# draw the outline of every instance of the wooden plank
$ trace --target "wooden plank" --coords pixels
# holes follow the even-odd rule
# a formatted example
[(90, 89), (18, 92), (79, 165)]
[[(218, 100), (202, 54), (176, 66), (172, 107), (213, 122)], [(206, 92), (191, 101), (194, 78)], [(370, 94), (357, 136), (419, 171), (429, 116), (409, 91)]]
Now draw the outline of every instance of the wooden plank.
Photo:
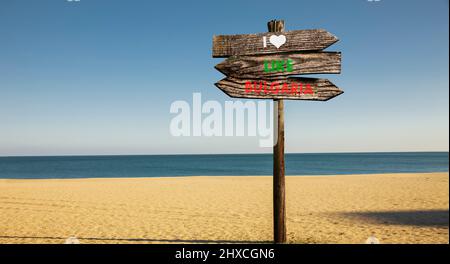
[[(325, 49), (338, 41), (338, 38), (327, 31), (322, 29), (313, 29), (309, 30), (299, 30), (276, 33), (274, 32), (254, 34), (228, 35), (223, 35), (213, 36), (213, 52), (212, 56), (216, 58), (221, 57), (227, 57), (235, 55), (256, 55), (303, 51), (317, 51)], [(284, 35), (286, 39), (285, 43), (278, 47), (277, 47), (270, 42), (270, 38), (272, 35), (279, 36)]]
[(327, 79), (306, 78), (292, 77), (281, 80), (248, 79), (243, 79), (230, 77), (226, 77), (215, 84), (221, 90), (231, 97), (238, 98), (267, 99), (282, 99), (303, 100), (326, 101), (343, 93), (342, 91)]
[(307, 53), (284, 54), (277, 54), (261, 56), (233, 56), (228, 58), (214, 67), (225, 75), (238, 78), (248, 78), (252, 79), (257, 78), (283, 77), (285, 76), (307, 74), (339, 74), (341, 71), (341, 52), (305, 52)]

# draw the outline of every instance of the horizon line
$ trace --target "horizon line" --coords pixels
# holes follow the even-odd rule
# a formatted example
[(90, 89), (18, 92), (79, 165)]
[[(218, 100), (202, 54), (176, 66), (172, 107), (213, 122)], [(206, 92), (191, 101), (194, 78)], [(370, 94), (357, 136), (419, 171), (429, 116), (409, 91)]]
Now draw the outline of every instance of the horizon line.
[[(72, 154), (50, 155), (0, 155), (0, 158), (25, 157), (23, 158), (30, 157), (97, 157), (102, 156), (106, 157), (123, 156), (193, 156), (216, 155), (263, 155), (274, 154), (271, 152), (266, 153), (191, 153), (157, 154)], [(364, 151), (356, 152), (352, 151), (336, 152), (287, 152), (284, 154), (366, 154), (399, 153), (449, 153), (449, 150), (443, 151), (438, 150), (434, 151)]]

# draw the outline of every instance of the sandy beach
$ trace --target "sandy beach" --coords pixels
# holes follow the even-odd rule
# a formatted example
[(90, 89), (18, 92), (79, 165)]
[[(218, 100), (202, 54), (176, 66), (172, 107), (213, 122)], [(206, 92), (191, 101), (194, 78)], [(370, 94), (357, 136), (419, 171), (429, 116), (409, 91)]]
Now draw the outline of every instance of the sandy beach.
[[(216, 177), (209, 177), (73, 179), (19, 180), (0, 180), (0, 243), (64, 243), (67, 237), (76, 236), (81, 243), (207, 243), (268, 242), (272, 240), (272, 177), (256, 177), (252, 176), (236, 177)], [(372, 233), (383, 243), (449, 243), (449, 173), (421, 173), (417, 174), (399, 174), (286, 177), (287, 219), (288, 243), (363, 243)]]

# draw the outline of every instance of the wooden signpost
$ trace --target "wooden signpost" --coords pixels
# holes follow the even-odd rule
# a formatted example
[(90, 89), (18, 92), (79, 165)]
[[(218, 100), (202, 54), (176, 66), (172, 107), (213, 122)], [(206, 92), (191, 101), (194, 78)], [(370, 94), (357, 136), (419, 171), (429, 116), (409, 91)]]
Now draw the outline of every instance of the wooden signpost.
[(265, 99), (274, 99), (276, 117), (275, 130), (277, 142), (274, 142), (273, 153), (273, 209), (274, 243), (286, 243), (285, 180), (284, 142), (284, 99), (326, 101), (343, 93), (344, 92), (326, 79), (290, 77), (294, 75), (327, 73), (325, 74), (337, 74), (341, 72), (341, 52), (324, 52), (323, 50), (338, 41), (337, 37), (322, 29), (306, 30), (284, 31), (284, 20), (273, 20), (268, 22), (268, 33), (236, 35), (221, 35), (213, 37), (213, 58), (228, 58), (214, 67), (227, 76), (214, 85), (231, 97), (240, 98)]

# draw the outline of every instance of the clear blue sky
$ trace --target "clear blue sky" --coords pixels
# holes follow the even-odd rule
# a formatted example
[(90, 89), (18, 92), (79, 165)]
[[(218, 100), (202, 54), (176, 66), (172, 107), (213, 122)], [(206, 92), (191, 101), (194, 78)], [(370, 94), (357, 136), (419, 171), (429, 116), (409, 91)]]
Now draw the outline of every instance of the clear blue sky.
[(382, 0), (378, 2), (351, 0), (265, 1), (167, 1), (85, 0), (75, 3), (64, 0), (1, 0), (0, 5), (0, 155), (137, 154), (204, 153), (240, 153), (271, 152), (271, 149), (260, 149), (256, 137), (174, 138), (169, 134), (170, 104), (176, 100), (192, 100), (192, 92), (201, 92), (205, 100), (231, 100), (212, 84), (224, 76), (212, 67), (223, 59), (211, 59), (212, 35), (266, 32), (266, 21), (272, 19), (285, 19), (287, 30), (325, 28), (341, 39), (327, 50), (343, 52), (342, 75), (323, 75), (344, 90), (344, 94), (328, 102), (287, 101), (286, 106), (286, 151), (292, 152), (407, 151), (449, 151), (449, 115), (449, 2), (445, 0)]

